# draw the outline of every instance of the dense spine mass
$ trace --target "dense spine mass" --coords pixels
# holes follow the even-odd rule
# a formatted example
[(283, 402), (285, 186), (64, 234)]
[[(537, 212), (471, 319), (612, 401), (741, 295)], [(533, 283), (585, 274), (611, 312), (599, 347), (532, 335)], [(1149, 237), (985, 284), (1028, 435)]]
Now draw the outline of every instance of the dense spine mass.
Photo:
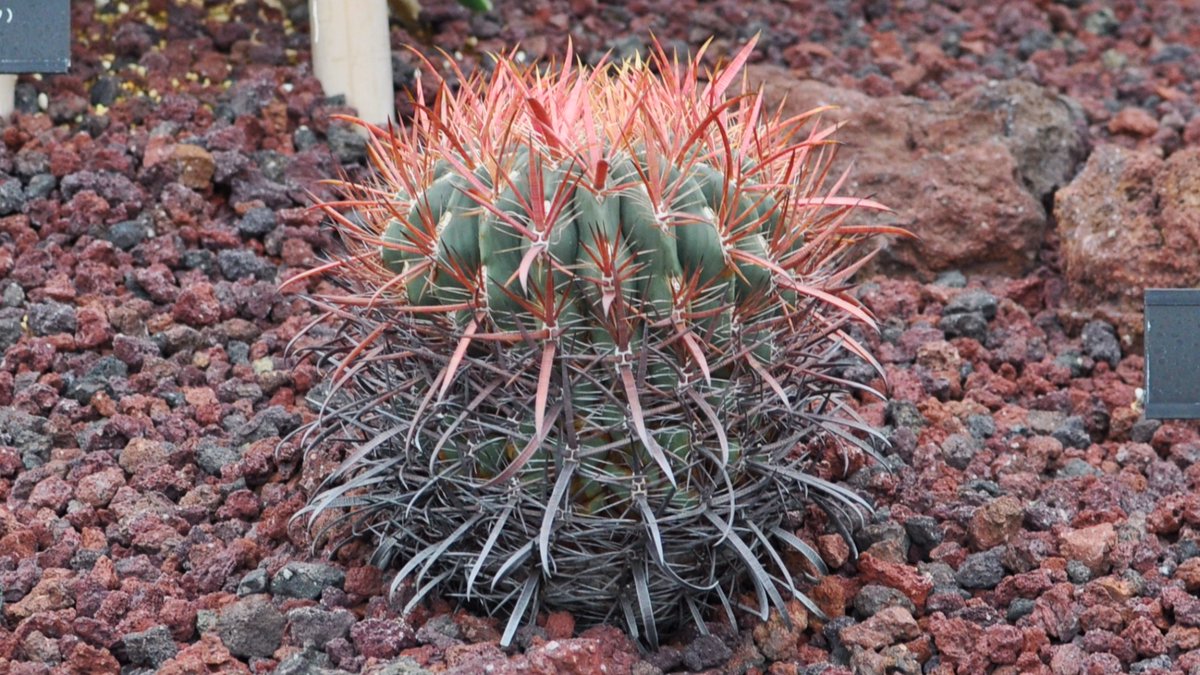
[(818, 111), (791, 118), (767, 114), (758, 94), (725, 95), (750, 52), (749, 45), (703, 83), (696, 60), (680, 65), (659, 52), (649, 60), (585, 69), (571, 64), (545, 71), (525, 70), (502, 58), (487, 78), (466, 79), (457, 91), (415, 92), (418, 112), (404, 132), (373, 130), (371, 153), (377, 177), (371, 185), (346, 185), (350, 200), (326, 205), (348, 247), (345, 255), (316, 271), (349, 291), (317, 299), (340, 322), (338, 331), (313, 342), (331, 376), (307, 439), (312, 448), (342, 442), (348, 455), (309, 505), (311, 519), (340, 536), (372, 535), (378, 542), (376, 562), (401, 566), (394, 589), (411, 581), (410, 605), (434, 591), (508, 613), (504, 642), (536, 607), (570, 610), (583, 624), (617, 620), (650, 645), (682, 620), (702, 621), (709, 606), (734, 607), (743, 591), (755, 594), (760, 614), (785, 602), (784, 592), (805, 601), (784, 552), (797, 551), (819, 573), (821, 559), (784, 523), (815, 501), (838, 528), (867, 505), (858, 496), (807, 471), (813, 453), (855, 447), (870, 451), (869, 433), (842, 400), (856, 385), (836, 376), (849, 359), (872, 359), (846, 332), (851, 323), (872, 321), (845, 289), (858, 263), (854, 245), (885, 230), (846, 224), (854, 208), (883, 208), (868, 200), (838, 196), (842, 180), (827, 181), (833, 128), (815, 124)]

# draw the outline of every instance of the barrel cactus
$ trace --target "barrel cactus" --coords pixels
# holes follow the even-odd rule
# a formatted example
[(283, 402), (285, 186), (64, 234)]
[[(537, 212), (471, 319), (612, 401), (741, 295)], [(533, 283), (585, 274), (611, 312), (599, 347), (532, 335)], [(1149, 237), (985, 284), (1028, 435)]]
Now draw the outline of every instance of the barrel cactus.
[(413, 92), (417, 114), (401, 129), (369, 128), (373, 179), (342, 183), (347, 199), (325, 204), (346, 251), (307, 275), (337, 289), (312, 296), (338, 327), (315, 323), (305, 337), (328, 376), (328, 385), (309, 397), (319, 414), (305, 430), (308, 452), (340, 446), (346, 454), (304, 511), (324, 541), (369, 538), (377, 543), (374, 563), (400, 567), (393, 585), (413, 607), (432, 591), (503, 616), (504, 644), (541, 609), (570, 611), (582, 625), (616, 621), (647, 645), (690, 620), (703, 632), (711, 611), (746, 606), (764, 616), (792, 596), (817, 611), (797, 586), (824, 569), (821, 559), (795, 531), (795, 521), (817, 504), (843, 534), (868, 503), (847, 488), (815, 475), (811, 464), (849, 450), (873, 452), (874, 434), (849, 409), (846, 396), (866, 387), (838, 376), (849, 361), (875, 363), (851, 330), (873, 320), (849, 293), (848, 279), (865, 259), (857, 244), (886, 230), (848, 223), (853, 210), (884, 208), (868, 199), (839, 196), (845, 177), (829, 177), (834, 126), (819, 124), (819, 110), (794, 117), (767, 110), (759, 92), (728, 93), (751, 52), (752, 42), (714, 72), (702, 72), (700, 55), (681, 63), (658, 47), (650, 58), (584, 68), (568, 55), (562, 66), (537, 69), (500, 57), (489, 72)]

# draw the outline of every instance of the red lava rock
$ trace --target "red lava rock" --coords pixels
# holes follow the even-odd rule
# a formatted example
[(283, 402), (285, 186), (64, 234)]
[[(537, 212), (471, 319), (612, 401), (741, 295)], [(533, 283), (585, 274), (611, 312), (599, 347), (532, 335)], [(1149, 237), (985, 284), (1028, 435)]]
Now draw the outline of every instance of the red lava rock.
[(105, 507), (121, 487), (125, 486), (125, 477), (122, 469), (111, 467), (86, 476), (79, 480), (75, 490), (75, 497), (84, 503), (97, 508)]
[(934, 613), (929, 619), (927, 629), (931, 635), (937, 650), (947, 662), (954, 664), (963, 664), (970, 660), (976, 649), (976, 644), (979, 637), (979, 630), (973, 623), (960, 618), (947, 618), (939, 613)]
[(843, 642), (870, 650), (877, 650), (890, 645), (915, 638), (920, 634), (920, 628), (907, 609), (897, 606), (890, 606), (881, 610), (862, 623), (846, 627), (838, 634)]
[(113, 332), (103, 308), (90, 306), (81, 308), (77, 313), (77, 325), (75, 340), (77, 347), (83, 349), (91, 349), (103, 346), (113, 337)]
[(215, 393), (210, 387), (186, 387), (183, 391), (185, 399), (195, 410), (195, 420), (201, 424), (215, 424), (220, 420), (221, 408)]
[[(903, 591), (920, 609), (888, 627), (893, 606), (846, 630), (850, 664), (827, 672), (1120, 673), (1142, 659), (1167, 657), (1170, 673), (1200, 671), (1200, 565), (1182, 553), (1200, 530), (1200, 427), (1186, 421), (1148, 427), (1132, 404), (1142, 382), (1140, 294), (1144, 286), (1200, 286), (1197, 260), (1200, 122), (1190, 88), (1196, 18), (1177, 0), (1113, 5), (1118, 27), (1105, 34), (1103, 9), (1075, 3), (852, 3), (852, 12), (812, 2), (801, 13), (770, 2), (626, 3), (615, 14), (585, 1), (545, 0), (536, 12), (510, 2), (483, 16), (427, 2), (430, 19), (420, 40), (393, 22), (395, 45), (419, 42), (464, 54), (458, 65), (476, 72), (478, 56), (522, 43), (528, 56), (561, 54), (572, 25), (580, 58), (635, 49), (649, 27), (669, 45), (693, 45), (710, 36), (714, 64), (740, 44), (737, 27), (766, 25), (751, 70), (772, 102), (786, 94), (792, 107), (836, 102), (826, 121), (846, 122), (829, 186), (854, 162), (845, 192), (873, 196), (895, 210), (852, 222), (904, 224), (924, 238), (888, 241), (874, 268), (925, 278), (956, 268), (938, 284), (868, 276), (860, 295), (883, 329), (864, 336), (889, 374), (867, 380), (894, 402), (853, 401), (869, 424), (893, 425), (893, 449), (904, 464), (857, 483), (896, 523), (931, 515), (943, 540), (905, 552), (892, 540), (875, 544), (856, 564), (838, 535), (816, 537), (818, 552), (835, 572), (805, 591), (831, 617), (841, 616), (864, 583), (881, 583)], [(277, 569), (310, 544), (302, 522), (288, 522), (341, 457), (258, 435), (243, 441), (234, 416), (251, 420), (270, 404), (307, 417), (303, 396), (322, 378), (313, 362), (285, 358), (284, 347), (317, 314), (293, 293), (330, 291), (316, 282), (281, 295), (270, 280), (308, 269), (336, 243), (304, 193), (337, 196), (315, 180), (336, 175), (327, 102), (320, 83), (302, 66), (305, 25), (285, 20), (276, 3), (231, 3), (228, 21), (198, 4), (150, 1), (112, 12), (75, 7), (72, 75), (22, 79), (18, 107), (44, 93), (49, 109), (20, 111), (0, 128), (0, 544), (0, 673), (48, 675), (119, 672), (125, 633), (165, 624), (180, 651), (157, 673), (270, 672), (300, 647), (236, 658), (198, 619), (239, 601), (232, 588), (251, 569)], [(364, 565), (370, 541), (344, 548), (345, 592), (327, 590), (319, 607), (359, 617), (356, 638), (331, 641), (318, 668), (374, 673), (396, 654), (451, 672), (650, 672), (621, 630), (574, 630), (573, 616), (554, 612), (523, 654), (498, 649), (500, 619), (454, 610), (465, 645), (412, 647), (384, 596), (392, 573)], [(708, 639), (734, 655), (714, 671), (796, 673), (806, 664), (837, 660), (819, 633), (827, 624), (799, 611), (790, 629), (775, 616)], [(937, 324), (962, 280), (1001, 299), (985, 339), (947, 338)], [(1001, 547), (1004, 578), (964, 600), (940, 564), (958, 569), (970, 553)], [(1115, 324), (1122, 354), (1116, 365), (1087, 356), (1079, 331), (1093, 317)], [(112, 354), (130, 369), (88, 399), (71, 391), (96, 358)], [(24, 326), (28, 308), (50, 300), (71, 306), (75, 321), (44, 332)], [(1065, 447), (1053, 435), (1066, 416), (1082, 416), (1091, 447)], [(946, 467), (939, 449), (955, 434), (978, 443), (962, 469)], [(1095, 566), (1092, 582), (1074, 584), (1067, 557)], [(418, 610), (413, 626), (451, 610), (440, 600)], [(224, 249), (244, 249), (259, 268), (237, 269)], [(924, 425), (896, 423), (914, 403)], [(403, 77), (410, 78), (415, 59), (399, 50)], [(400, 95), (402, 125), (412, 104)], [(206, 468), (196, 465), (203, 436)], [(1086, 467), (1103, 475), (1067, 476)]]
[(61, 513), (65, 508), (72, 494), (72, 486), (60, 477), (52, 475), (36, 484), (28, 498), (29, 504), (38, 507), (45, 507)]
[(1080, 561), (1096, 574), (1102, 574), (1106, 572), (1111, 563), (1108, 556), (1118, 542), (1112, 523), (1103, 523), (1093, 526), (1064, 532), (1059, 538), (1059, 552), (1066, 558)]
[(1139, 657), (1150, 658), (1166, 653), (1167, 649), (1167, 641), (1163, 634), (1148, 617), (1138, 617), (1131, 622), (1121, 634), (1122, 638), (1128, 640)]
[(243, 489), (234, 491), (227, 496), (224, 504), (218, 511), (217, 516), (226, 519), (235, 518), (245, 520), (251, 520), (259, 515), (261, 506), (257, 497), (252, 491)]
[(798, 601), (792, 600), (787, 605), (790, 626), (784, 622), (778, 610), (772, 610), (767, 621), (756, 624), (752, 632), (754, 641), (760, 652), (772, 661), (788, 661), (795, 658), (798, 645), (803, 641), (803, 637), (809, 623), (808, 613)]
[(152, 264), (147, 267), (134, 270), (134, 279), (152, 300), (159, 303), (167, 303), (174, 302), (179, 294), (179, 289), (176, 283), (174, 275), (168, 266), (160, 262)]
[(565, 640), (574, 637), (575, 622), (574, 617), (568, 612), (552, 612), (547, 616), (545, 627), (547, 638), (551, 640)]
[(213, 155), (203, 148), (192, 144), (179, 144), (174, 147), (170, 157), (176, 165), (178, 170), (180, 183), (195, 190), (203, 190), (209, 188), (216, 168)]
[(1182, 582), (1186, 590), (1193, 593), (1200, 591), (1200, 558), (1190, 558), (1180, 563), (1175, 571), (1174, 577)]
[(836, 570), (846, 563), (850, 555), (850, 550), (845, 538), (838, 534), (828, 534), (817, 537), (817, 549), (822, 559), (830, 569)]
[(884, 561), (868, 553), (862, 555), (858, 561), (859, 574), (863, 583), (873, 583), (891, 587), (904, 593), (920, 610), (933, 587), (932, 581), (912, 567), (906, 565)]
[[(951, 102), (926, 102), (906, 97), (873, 98), (813, 81), (796, 79), (790, 72), (766, 65), (749, 68), (750, 80), (764, 83), (768, 101), (786, 100), (789, 110), (796, 113), (825, 103), (840, 106), (833, 119), (853, 120), (855, 132), (847, 141), (853, 149), (840, 159), (847, 162), (853, 154), (855, 183), (885, 202), (905, 205), (892, 214), (867, 217), (910, 228), (920, 239), (890, 242), (882, 257), (926, 277), (942, 269), (980, 265), (1017, 272), (1029, 269), (1046, 219), (1038, 200), (1074, 175), (1075, 164), (1084, 157), (1084, 143), (1077, 130), (1078, 116), (1053, 93), (1020, 81), (973, 89)], [(954, 234), (962, 226), (961, 214), (972, 214), (976, 236), (970, 240)], [(920, 80), (919, 68), (902, 72), (903, 87)], [(990, 167), (966, 175), (958, 166)], [(936, 191), (929, 199), (913, 200), (910, 195), (926, 193)], [(1005, 121), (1022, 120), (1015, 126)]]
[(350, 567), (346, 569), (343, 587), (345, 592), (365, 597), (369, 597), (382, 594), (385, 589), (382, 572), (377, 567), (367, 565)]
[(994, 665), (1010, 665), (1016, 663), (1025, 645), (1025, 636), (1019, 628), (1005, 624), (999, 624), (986, 627), (981, 636), (980, 649)]
[(17, 603), (5, 606), (4, 610), (9, 617), (16, 620), (22, 620), (32, 615), (70, 607), (75, 603), (67, 583), (71, 575), (70, 570), (60, 569), (49, 569), (44, 571), (41, 579), (29, 593)]
[[(1096, 148), (1078, 177), (1056, 194), (1055, 211), (1071, 297), (1081, 306), (1107, 301), (1123, 308), (1140, 307), (1142, 288), (1191, 286), (1200, 283), (1200, 261), (1185, 253), (1200, 236), (1200, 207), (1189, 197), (1200, 191), (1200, 147), (1181, 150), (1165, 161), (1152, 155), (1105, 144)], [(1135, 258), (1115, 252), (1137, 250)], [(1114, 200), (1111, 195), (1123, 195), (1121, 200)]]
[(351, 629), (351, 639), (359, 653), (365, 657), (387, 659), (394, 658), (403, 650), (416, 645), (415, 632), (404, 620), (368, 619), (355, 624)]
[(236, 674), (248, 674), (252, 671), (233, 656), (216, 635), (211, 633), (202, 636), (199, 640), (182, 649), (172, 658), (160, 665), (157, 671), (159, 675), (191, 675), (195, 673), (218, 672)]
[(1109, 131), (1114, 134), (1126, 134), (1139, 137), (1147, 137), (1152, 136), (1158, 131), (1159, 123), (1150, 113), (1140, 108), (1129, 107), (1121, 110), (1110, 120), (1107, 126)]
[(120, 665), (116, 658), (107, 649), (100, 649), (78, 641), (68, 653), (65, 665), (71, 675), (107, 675), (120, 672)]
[(194, 285), (190, 285), (180, 293), (172, 310), (172, 316), (177, 320), (195, 326), (204, 326), (216, 323), (221, 318), (221, 306), (212, 285), (207, 283), (200, 283)]
[(808, 593), (809, 596), (822, 612), (827, 616), (833, 618), (845, 615), (848, 598), (852, 595), (847, 592), (845, 585), (839, 578), (832, 576), (823, 576)]
[(1073, 635), (1078, 623), (1078, 606), (1073, 601), (1074, 588), (1070, 583), (1058, 583), (1037, 598), (1033, 610), (1030, 615), (1032, 624), (1038, 626), (1053, 639), (1060, 640)]
[(167, 448), (162, 442), (141, 438), (135, 438), (130, 440), (118, 457), (118, 463), (128, 474), (132, 475), (158, 467), (165, 463), (169, 454)]
[(986, 550), (1008, 542), (1020, 529), (1025, 508), (1016, 497), (1003, 496), (977, 509), (970, 522), (968, 534), (976, 551)]

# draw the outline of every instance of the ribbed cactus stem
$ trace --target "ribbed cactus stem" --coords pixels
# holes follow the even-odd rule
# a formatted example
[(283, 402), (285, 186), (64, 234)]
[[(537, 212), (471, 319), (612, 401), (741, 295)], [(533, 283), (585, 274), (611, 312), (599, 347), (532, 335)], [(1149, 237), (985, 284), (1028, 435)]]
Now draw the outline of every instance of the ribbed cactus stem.
[[(831, 128), (812, 123), (817, 115), (767, 114), (758, 95), (725, 96), (750, 52), (749, 44), (702, 84), (697, 59), (679, 67), (665, 55), (588, 70), (568, 59), (556, 72), (529, 71), (503, 58), (487, 78), (464, 78), (459, 92), (417, 93), (417, 115), (403, 131), (373, 130), (372, 151), (380, 179), (373, 185), (347, 187), (358, 198), (326, 206), (343, 233), (350, 254), (329, 269), (355, 294), (321, 299), (346, 325), (324, 349), (344, 376), (317, 421), (362, 437), (312, 508), (317, 512), (355, 487), (353, 526), (380, 535), (380, 561), (397, 560), (421, 597), (435, 589), (510, 612), (504, 642), (535, 606), (569, 609), (585, 624), (621, 617), (633, 634), (653, 644), (663, 629), (747, 588), (779, 607), (776, 581), (805, 602), (775, 546), (796, 550), (819, 568), (821, 559), (781, 524), (813, 498), (837, 521), (867, 506), (857, 495), (808, 473), (809, 452), (833, 447), (875, 452), (843, 395), (856, 386), (835, 375), (852, 354), (867, 354), (846, 330), (852, 322), (871, 324), (843, 280), (862, 240), (895, 230), (850, 225), (845, 219), (854, 209), (883, 207), (826, 189)], [(339, 214), (345, 205), (356, 209), (365, 227)]]

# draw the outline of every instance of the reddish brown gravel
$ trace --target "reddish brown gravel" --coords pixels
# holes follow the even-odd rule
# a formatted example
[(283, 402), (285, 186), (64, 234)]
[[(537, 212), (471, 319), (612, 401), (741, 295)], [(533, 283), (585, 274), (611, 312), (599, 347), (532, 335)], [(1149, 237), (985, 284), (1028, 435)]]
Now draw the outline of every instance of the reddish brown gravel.
[[(879, 319), (880, 333), (866, 336), (885, 368), (891, 402), (861, 401), (861, 411), (892, 440), (887, 466), (830, 461), (825, 470), (870, 495), (879, 510), (855, 535), (858, 557), (814, 515), (804, 529), (834, 573), (809, 588), (827, 621), (790, 606), (792, 623), (741, 616), (737, 627), (714, 622), (711, 636), (679, 635), (656, 652), (641, 652), (620, 629), (578, 627), (570, 614), (546, 615), (507, 652), (498, 647), (497, 621), (434, 600), (403, 618), (386, 595), (392, 573), (367, 566), (367, 542), (327, 559), (292, 517), (337, 459), (279, 441), (312, 416), (302, 399), (316, 383), (315, 367), (289, 357), (287, 344), (314, 316), (296, 289), (279, 290), (279, 282), (311, 266), (332, 242), (309, 198), (332, 196), (319, 179), (364, 171), (363, 142), (332, 114), (352, 111), (325, 97), (308, 64), (307, 10), (259, 0), (75, 1), (72, 72), (19, 80), (16, 115), (0, 126), (0, 672), (18, 675), (93, 673), (666, 673), (923, 673), (1200, 674), (1200, 426), (1143, 419), (1136, 398), (1143, 381), (1139, 295), (1146, 286), (1200, 286), (1200, 4), (1194, 0), (712, 0), (496, 0), (496, 12), (473, 16), (454, 2), (427, 0), (421, 26), (392, 25), (397, 85), (414, 82), (413, 45), (441, 69), (452, 58), (467, 72), (487, 66), (486, 53), (515, 48), (530, 62), (563, 54), (569, 38), (584, 60), (635, 54), (655, 37), (669, 48), (694, 49), (709, 39), (712, 63), (761, 33), (749, 77), (787, 105), (841, 104), (843, 161), (856, 160), (854, 193), (871, 193), (922, 240), (890, 243), (857, 292)], [(850, 367), (844, 375), (886, 386), (869, 369)]]

